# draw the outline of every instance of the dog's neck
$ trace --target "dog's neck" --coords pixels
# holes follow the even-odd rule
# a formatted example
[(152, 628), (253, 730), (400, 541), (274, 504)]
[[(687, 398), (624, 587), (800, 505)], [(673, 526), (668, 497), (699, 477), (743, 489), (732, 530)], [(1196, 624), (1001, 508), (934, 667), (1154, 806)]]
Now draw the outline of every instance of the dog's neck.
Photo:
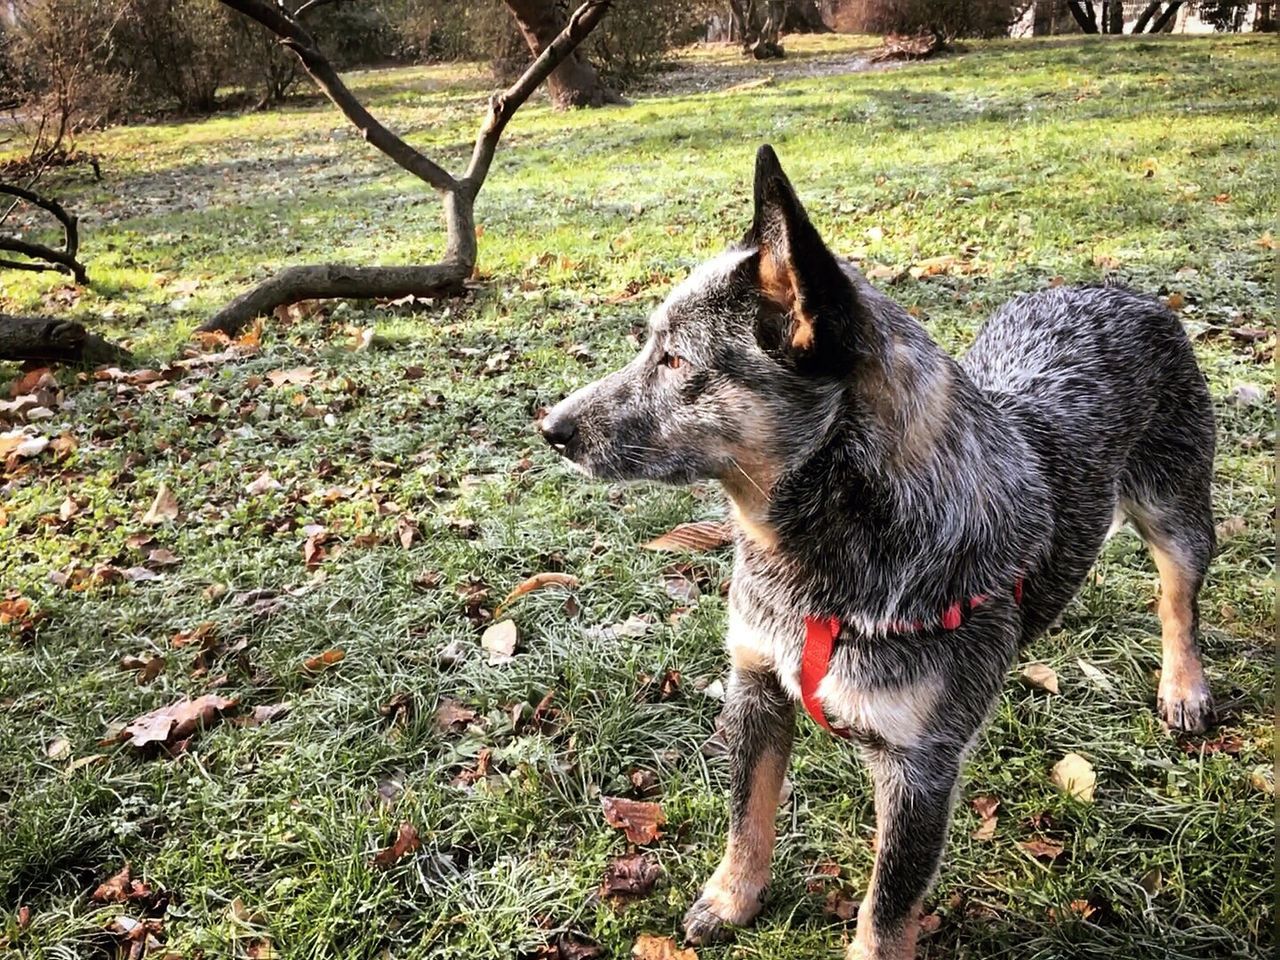
[(904, 314), (907, 325), (889, 327), (882, 367), (844, 386), (836, 414), (813, 449), (800, 452), (771, 482), (725, 483), (739, 534), (738, 575), (776, 585), (789, 599), (779, 601), (802, 612), (840, 615), (849, 622), (869, 623), (918, 618), (954, 600), (1010, 583), (1028, 567), (1035, 543), (1044, 539), (1044, 491), (1025, 475), (1032, 457), (1016, 428), (1009, 426), (953, 360)]

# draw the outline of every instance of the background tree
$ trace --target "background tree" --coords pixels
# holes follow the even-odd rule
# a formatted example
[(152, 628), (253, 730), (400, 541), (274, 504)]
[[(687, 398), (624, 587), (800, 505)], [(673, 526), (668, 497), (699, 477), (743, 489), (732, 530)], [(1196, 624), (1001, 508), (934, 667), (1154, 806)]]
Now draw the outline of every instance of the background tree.
[[(547, 80), (552, 102), (559, 108), (598, 107), (610, 103), (620, 103), (623, 99), (603, 83), (595, 67), (571, 51), (551, 73)], [(540, 56), (564, 29), (564, 22), (553, 0), (504, 0), (530, 50), (535, 57)]]
[(474, 203), (490, 169), (499, 138), (517, 109), (587, 36), (609, 9), (609, 0), (588, 0), (569, 17), (568, 22), (513, 85), (493, 96), (477, 137), (469, 164), (460, 178), (452, 175), (377, 121), (349, 90), (300, 18), (313, 3), (302, 4), (296, 15), (261, 0), (221, 0), (227, 6), (267, 28), (295, 55), (311, 78), (374, 147), (443, 196), (446, 228), (445, 258), (437, 264), (406, 266), (359, 266), (328, 264), (289, 267), (238, 297), (202, 325), (201, 330), (233, 334), (256, 316), (270, 313), (275, 307), (304, 300), (333, 298), (436, 297), (458, 294), (474, 268), (477, 254)]

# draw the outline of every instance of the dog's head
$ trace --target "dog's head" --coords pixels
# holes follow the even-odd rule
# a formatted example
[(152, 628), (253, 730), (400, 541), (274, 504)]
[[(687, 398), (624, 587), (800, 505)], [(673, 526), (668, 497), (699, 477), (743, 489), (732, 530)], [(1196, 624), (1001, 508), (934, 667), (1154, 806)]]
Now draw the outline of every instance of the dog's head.
[(647, 479), (681, 484), (702, 479), (719, 479), (737, 503), (763, 497), (796, 450), (817, 442), (830, 424), (842, 385), (853, 375), (875, 334), (862, 309), (850, 268), (828, 250), (800, 204), (771, 147), (762, 146), (756, 158), (753, 223), (743, 243), (705, 263), (679, 284), (649, 318), (649, 337), (637, 357), (621, 369), (574, 392), (548, 412), (538, 426), (549, 444), (591, 476), (610, 479)]

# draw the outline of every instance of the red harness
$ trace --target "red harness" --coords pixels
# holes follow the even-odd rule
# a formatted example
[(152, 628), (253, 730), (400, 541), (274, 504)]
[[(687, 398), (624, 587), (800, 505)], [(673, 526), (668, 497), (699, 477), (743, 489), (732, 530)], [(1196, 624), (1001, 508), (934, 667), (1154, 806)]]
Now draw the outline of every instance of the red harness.
[[(847, 729), (832, 726), (827, 719), (817, 692), (820, 685), (827, 673), (834, 644), (840, 633), (841, 625), (839, 618), (805, 616), (805, 640), (801, 659), (800, 678), (801, 700), (806, 711), (819, 726), (836, 735), (848, 739), (851, 735)], [(958, 629), (963, 621), (962, 602), (955, 602), (945, 609), (938, 622), (942, 629), (950, 631)], [(910, 621), (896, 621), (890, 625), (890, 633), (906, 633), (922, 631), (927, 626), (923, 620)], [(989, 598), (984, 594), (976, 594), (967, 599), (967, 611), (975, 610)], [(1019, 577), (1014, 581), (1013, 592), (1015, 603), (1021, 606), (1023, 591), (1023, 578)]]

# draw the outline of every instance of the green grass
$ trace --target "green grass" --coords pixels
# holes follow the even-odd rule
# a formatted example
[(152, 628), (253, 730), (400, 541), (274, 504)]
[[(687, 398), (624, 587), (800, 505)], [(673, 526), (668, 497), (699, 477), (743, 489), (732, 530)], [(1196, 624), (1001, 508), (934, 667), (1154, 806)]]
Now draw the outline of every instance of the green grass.
[[(1204, 651), (1237, 753), (1189, 754), (1160, 731), (1152, 710), (1158, 651), (1154, 572), (1131, 534), (1114, 539), (1063, 626), (1024, 654), (1058, 669), (1063, 692), (1051, 698), (1012, 680), (973, 759), (933, 907), (944, 919), (921, 952), (933, 958), (1260, 958), (1274, 955), (1273, 643), (1273, 338), (1249, 343), (1229, 331), (1275, 324), (1277, 261), (1258, 239), (1279, 234), (1274, 39), (1236, 38), (973, 44), (964, 56), (882, 72), (829, 75), (867, 43), (857, 39), (792, 44), (793, 64), (767, 68), (697, 51), (628, 108), (560, 115), (534, 102), (513, 121), (480, 202), (482, 284), (466, 302), (395, 310), (346, 303), (293, 323), (268, 320), (259, 354), (130, 391), (60, 371), (69, 408), (36, 425), (50, 437), (68, 430), (79, 446), (60, 461), (47, 452), (1, 478), (0, 586), (31, 600), (44, 619), (0, 638), (0, 935), (15, 958), (110, 957), (104, 926), (127, 907), (91, 903), (88, 893), (126, 860), (151, 886), (173, 893), (164, 929), (169, 948), (188, 958), (242, 956), (264, 938), (286, 957), (509, 957), (532, 953), (558, 929), (579, 930), (622, 958), (639, 932), (670, 933), (718, 857), (726, 822), (724, 760), (702, 754), (720, 704), (698, 691), (724, 674), (724, 555), (696, 560), (708, 590), (679, 618), (662, 584), (670, 560), (637, 546), (679, 521), (721, 513), (719, 492), (584, 484), (541, 449), (529, 426), (536, 410), (630, 355), (626, 336), (674, 279), (745, 230), (754, 147), (772, 141), (831, 245), (872, 265), (904, 269), (922, 259), (953, 254), (975, 263), (973, 273), (901, 279), (887, 287), (950, 349), (963, 349), (988, 311), (1017, 291), (1115, 276), (1151, 293), (1177, 294), (1218, 405), (1217, 514), (1244, 521), (1223, 543), (1204, 594)], [(101, 185), (68, 173), (48, 185), (83, 217), (83, 253), (95, 282), (67, 308), (56, 276), (0, 275), (0, 310), (62, 309), (130, 342), (145, 366), (173, 359), (198, 321), (248, 283), (285, 263), (325, 260), (407, 263), (436, 257), (442, 238), (437, 200), (364, 145), (332, 108), (308, 100), (280, 112), (102, 131), (81, 143), (104, 158)], [(834, 958), (852, 929), (822, 909), (828, 890), (860, 891), (870, 870), (871, 805), (866, 776), (839, 743), (801, 722), (772, 896), (758, 926), (701, 958)], [(462, 166), (488, 84), (476, 68), (435, 67), (362, 73), (352, 79), (373, 110), (448, 167)], [(220, 723), (175, 758), (144, 758), (97, 742), (117, 725), (226, 677), (218, 692), (251, 706), (290, 702), (289, 716), (257, 728)], [(619, 910), (595, 896), (606, 863), (626, 846), (600, 816), (600, 794), (628, 794), (632, 769), (654, 771), (669, 824), (653, 850), (665, 873), (653, 894)], [(522, 649), (507, 665), (488, 666), (459, 587), (483, 585), (488, 609), (526, 575), (549, 568), (578, 575), (577, 612), (553, 589), (515, 603)], [(55, 585), (49, 574), (135, 566), (161, 545), (182, 559), (156, 582)], [(1074, 749), (1099, 771), (1096, 805), (1068, 801), (1049, 782), (1053, 762)], [(424, 849), (385, 873), (366, 863), (405, 819), (418, 825)], [(170, 638), (208, 620), (229, 655), (194, 675), (196, 650)], [(1002, 799), (995, 839), (975, 842), (969, 798), (989, 792)], [(441, 696), (474, 708), (481, 718), (463, 733), (439, 733), (434, 712)], [(178, 495), (180, 519), (153, 529), (139, 522), (162, 481)], [(646, 637), (607, 640), (586, 631), (638, 613), (654, 618)], [(143, 687), (117, 665), (123, 655), (165, 655), (167, 670)], [(329, 558), (308, 572), (300, 548), (312, 522), (334, 531)], [(1067, 852), (1051, 866), (1028, 858), (1017, 843), (1038, 835), (1061, 840)], [(511, 719), (551, 691), (559, 718), (541, 730)], [(305, 658), (340, 646), (347, 658), (317, 678), (301, 671)], [(257, 613), (234, 596), (259, 587), (280, 592), (279, 609)], [(377, 710), (400, 690), (413, 696), (413, 717), (392, 723)], [(268, 371), (314, 366), (313, 383), (272, 388)], [(487, 748), (490, 776), (467, 788), (451, 782)], [(350, 351), (346, 328), (374, 326), (382, 339), (371, 351)], [(389, 504), (415, 519), (421, 536), (403, 549)], [(679, 695), (662, 701), (648, 680), (676, 669)], [(264, 468), (285, 486), (254, 497), (243, 489)], [(841, 864), (841, 877), (807, 883), (827, 859)], [(1255, 406), (1230, 401), (1241, 384), (1263, 391)], [(1069, 905), (1083, 899), (1105, 908), (1082, 922)], [(728, 87), (772, 72), (773, 83), (735, 92)], [(69, 522), (57, 517), (66, 496), (82, 505)], [(1105, 688), (1085, 675), (1080, 658), (1102, 670)], [(57, 737), (70, 741), (67, 756), (45, 756)]]

